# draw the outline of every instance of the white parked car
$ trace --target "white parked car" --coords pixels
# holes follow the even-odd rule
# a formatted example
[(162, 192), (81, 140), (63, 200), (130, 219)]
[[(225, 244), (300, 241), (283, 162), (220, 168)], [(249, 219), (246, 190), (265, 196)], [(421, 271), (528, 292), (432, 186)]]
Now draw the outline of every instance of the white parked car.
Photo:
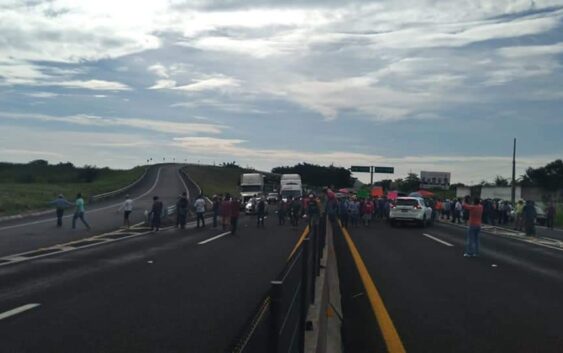
[(398, 197), (394, 205), (391, 206), (389, 217), (391, 226), (394, 226), (400, 222), (415, 222), (423, 227), (432, 224), (432, 210), (422, 197)]

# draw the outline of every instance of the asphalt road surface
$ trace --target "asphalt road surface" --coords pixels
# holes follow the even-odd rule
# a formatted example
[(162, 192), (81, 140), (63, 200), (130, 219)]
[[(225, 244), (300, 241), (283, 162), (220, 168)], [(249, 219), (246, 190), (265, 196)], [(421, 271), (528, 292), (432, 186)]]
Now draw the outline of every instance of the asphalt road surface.
[[(406, 352), (562, 352), (563, 343), (563, 251), (549, 247), (499, 235), (481, 234), (481, 256), (477, 258), (464, 258), (465, 230), (451, 225), (438, 225), (424, 229), (411, 226), (392, 228), (386, 223), (378, 223), (366, 228), (362, 227), (349, 229), (349, 233), (382, 299)], [(346, 352), (385, 352), (384, 334), (370, 305), (369, 298), (342, 232), (337, 231), (335, 237), (339, 266), (344, 316), (343, 336)]]
[[(122, 225), (123, 215), (117, 211), (123, 199), (114, 199), (86, 206), (85, 218), (92, 228), (89, 232), (81, 222), (77, 219), (77, 229), (71, 229), (73, 208), (69, 208), (66, 212), (62, 228), (56, 227), (56, 219), (54, 209), (52, 214), (0, 223), (0, 257), (20, 253), (84, 238), (92, 235), (109, 231), (117, 228)], [(130, 195), (134, 200), (134, 210), (131, 215), (131, 223), (133, 224), (143, 221), (145, 209), (150, 209), (152, 202), (152, 197), (157, 194), (166, 206), (175, 204), (179, 193), (186, 190), (186, 186), (178, 173), (179, 165), (163, 165), (151, 167), (146, 178), (137, 185), (130, 191)]]
[(241, 217), (240, 232), (235, 236), (211, 227), (183, 230), (171, 229), (113, 243), (39, 259), (23, 263), (0, 267), (0, 340), (2, 353), (45, 352), (61, 353), (114, 352), (224, 352), (245, 324), (269, 288), (269, 284), (281, 270), (304, 227), (278, 226), (272, 218), (267, 219), (265, 229), (256, 229), (254, 216)]

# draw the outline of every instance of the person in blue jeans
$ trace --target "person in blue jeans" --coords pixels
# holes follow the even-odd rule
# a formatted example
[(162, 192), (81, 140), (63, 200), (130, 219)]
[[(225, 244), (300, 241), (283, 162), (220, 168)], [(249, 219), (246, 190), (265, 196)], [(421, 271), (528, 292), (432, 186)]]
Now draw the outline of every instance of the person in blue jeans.
[(90, 226), (89, 225), (84, 218), (85, 209), (84, 204), (84, 200), (82, 197), (81, 193), (78, 193), (76, 197), (75, 204), (75, 212), (73, 218), (72, 224), (72, 228), (75, 229), (76, 227), (76, 219), (80, 219), (87, 229), (90, 230)]
[(469, 226), (467, 234), (466, 243), (466, 247), (464, 255), (466, 257), (477, 257), (479, 254), (479, 235), (481, 228), (483, 209), (479, 198), (475, 198), (472, 205), (469, 204), (469, 198), (466, 198), (465, 202), (463, 203), (463, 207), (465, 211), (469, 213)]

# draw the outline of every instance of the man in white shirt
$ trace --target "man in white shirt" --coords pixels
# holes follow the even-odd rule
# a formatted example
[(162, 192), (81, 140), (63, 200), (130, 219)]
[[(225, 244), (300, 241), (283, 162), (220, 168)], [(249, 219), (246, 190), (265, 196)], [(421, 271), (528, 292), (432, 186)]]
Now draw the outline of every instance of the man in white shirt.
[(124, 224), (128, 229), (130, 226), (130, 222), (129, 217), (133, 209), (133, 200), (128, 196), (130, 195), (126, 195), (126, 200), (123, 202), (118, 211), (123, 211), (124, 218), (123, 219)]
[(199, 195), (195, 202), (194, 203), (194, 207), (196, 211), (197, 218), (196, 223), (197, 221), (197, 228), (201, 227), (200, 226), (200, 220), (203, 228), (204, 227), (205, 227), (204, 215), (205, 211), (205, 201), (203, 197), (203, 195)]

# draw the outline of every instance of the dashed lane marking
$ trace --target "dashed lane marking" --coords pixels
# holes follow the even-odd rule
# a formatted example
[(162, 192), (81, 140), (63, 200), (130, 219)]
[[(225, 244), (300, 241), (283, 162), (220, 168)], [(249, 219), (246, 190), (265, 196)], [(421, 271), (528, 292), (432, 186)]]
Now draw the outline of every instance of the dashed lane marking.
[(422, 235), (437, 242), (447, 246), (449, 247), (453, 247), (454, 245), (445, 241), (435, 237), (429, 234), (423, 233)]
[(203, 245), (215, 240), (219, 239), (227, 235), (231, 234), (231, 232), (229, 230), (228, 232), (222, 233), (206, 240), (199, 242), (198, 245)]
[(10, 310), (3, 313), (0, 313), (0, 320), (2, 320), (19, 314), (37, 307), (41, 305), (37, 303), (30, 303), (32, 304), (27, 304)]

